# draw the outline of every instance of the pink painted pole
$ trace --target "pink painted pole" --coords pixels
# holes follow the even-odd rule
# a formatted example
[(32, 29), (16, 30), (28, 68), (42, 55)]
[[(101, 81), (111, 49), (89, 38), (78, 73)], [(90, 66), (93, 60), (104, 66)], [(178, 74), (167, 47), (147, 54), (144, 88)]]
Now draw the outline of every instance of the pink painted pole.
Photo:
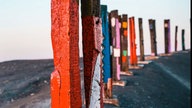
[[(116, 23), (116, 48), (119, 49), (119, 51), (120, 51), (120, 24), (119, 24), (119, 20), (118, 19), (115, 19), (116, 22), (115, 23)], [(120, 63), (119, 62), (120, 57), (116, 57), (116, 66), (117, 66), (117, 80), (120, 80)], [(119, 52), (120, 53), (120, 52)]]

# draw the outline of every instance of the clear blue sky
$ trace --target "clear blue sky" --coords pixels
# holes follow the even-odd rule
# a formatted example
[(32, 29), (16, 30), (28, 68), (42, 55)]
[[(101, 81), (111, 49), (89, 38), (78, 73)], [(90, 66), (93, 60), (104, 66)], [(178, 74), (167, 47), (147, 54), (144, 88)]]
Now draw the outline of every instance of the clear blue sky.
[[(19, 59), (40, 59), (53, 58), (51, 40), (51, 34), (50, 36), (51, 31), (50, 4), (50, 0), (0, 0), (0, 61), (12, 60)], [(137, 53), (139, 54), (138, 23), (138, 18), (141, 17), (143, 18), (144, 33), (144, 37), (145, 53), (150, 55), (150, 45), (148, 23), (148, 19), (152, 18), (156, 20), (157, 42), (158, 53), (164, 53), (164, 38), (163, 19), (171, 19), (171, 38), (172, 52), (174, 49), (174, 39), (175, 25), (178, 25), (178, 49), (181, 50), (180, 39), (181, 33), (181, 29), (185, 29), (186, 43), (186, 48), (190, 48), (191, 39), (190, 38), (190, 0), (101, 0), (101, 4), (105, 4), (108, 5), (108, 10), (110, 11), (114, 9), (118, 9), (119, 14), (128, 14), (128, 16), (135, 16), (136, 35), (137, 39), (136, 42), (138, 45)], [(82, 56), (81, 46), (81, 32), (80, 35), (80, 56)], [(80, 33), (81, 31), (81, 22), (80, 24)]]

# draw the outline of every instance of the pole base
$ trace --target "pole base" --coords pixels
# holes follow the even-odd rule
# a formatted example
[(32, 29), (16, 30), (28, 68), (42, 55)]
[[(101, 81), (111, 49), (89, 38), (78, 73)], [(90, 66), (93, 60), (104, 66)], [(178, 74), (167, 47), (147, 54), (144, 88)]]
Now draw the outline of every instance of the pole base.
[(133, 72), (129, 71), (121, 71), (120, 74), (122, 75), (133, 76)]
[(165, 54), (164, 52), (164, 54), (160, 54), (160, 56), (171, 56), (173, 54), (169, 53)]
[(140, 69), (144, 67), (144, 65), (140, 65), (134, 66), (130, 65), (129, 68), (130, 69)]
[(155, 60), (159, 58), (158, 56), (149, 56), (145, 57), (145, 60)]
[(104, 104), (110, 104), (114, 105), (118, 107), (119, 106), (119, 102), (118, 99), (114, 98), (109, 98), (111, 99), (103, 99)]
[(189, 53), (191, 51), (189, 50), (184, 50), (181, 52), (185, 53)]
[(126, 85), (126, 81), (113, 81), (113, 85), (118, 86), (125, 86)]
[(138, 64), (148, 64), (152, 62), (153, 61), (148, 60), (150, 61), (138, 61)]

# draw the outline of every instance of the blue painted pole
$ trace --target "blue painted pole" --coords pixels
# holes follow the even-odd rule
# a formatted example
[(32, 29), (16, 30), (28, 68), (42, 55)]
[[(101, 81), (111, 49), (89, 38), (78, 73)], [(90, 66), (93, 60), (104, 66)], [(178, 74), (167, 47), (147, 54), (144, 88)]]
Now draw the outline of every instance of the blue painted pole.
[(107, 5), (101, 5), (101, 10), (102, 26), (103, 39), (102, 46), (103, 46), (102, 53), (103, 58), (102, 59), (102, 63), (103, 75), (104, 91), (104, 98), (110, 98), (110, 95), (108, 91), (110, 91), (110, 89), (107, 85), (113, 84), (112, 83), (111, 81), (110, 83), (112, 77), (111, 70), (111, 64), (110, 49), (110, 42), (109, 33), (108, 22), (108, 18)]
[(104, 83), (107, 83), (108, 82), (108, 78), (111, 78), (111, 69), (110, 54), (110, 43), (109, 38), (108, 23), (108, 18), (107, 20), (108, 16), (107, 9), (107, 5), (101, 5), (101, 9), (102, 25), (103, 41), (102, 45), (103, 47), (102, 53), (103, 55), (103, 60), (102, 58), (103, 66), (103, 79)]

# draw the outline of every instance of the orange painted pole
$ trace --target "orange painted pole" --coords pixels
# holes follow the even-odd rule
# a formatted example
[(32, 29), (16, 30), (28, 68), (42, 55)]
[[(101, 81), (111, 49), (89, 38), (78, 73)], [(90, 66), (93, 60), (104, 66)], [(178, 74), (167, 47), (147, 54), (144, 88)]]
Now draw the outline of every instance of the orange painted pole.
[(133, 55), (132, 57), (133, 53), (132, 46), (133, 48), (132, 43), (132, 18), (129, 18), (129, 32), (130, 30), (129, 34), (130, 32), (129, 38), (130, 36), (129, 40), (130, 40), (129, 44), (130, 42), (130, 65), (133, 65)]
[(132, 26), (133, 24), (133, 41), (132, 39), (133, 43), (133, 53), (134, 61), (134, 65), (137, 66), (137, 60), (136, 47), (137, 49), (135, 41), (136, 40), (135, 27), (135, 21), (133, 16), (132, 18), (133, 22)]
[(83, 52), (84, 70), (84, 74), (85, 92), (86, 104), (86, 108), (103, 108), (103, 91), (102, 72), (101, 68), (102, 64), (101, 57), (101, 52), (102, 32), (102, 28), (100, 14), (100, 0), (81, 0), (81, 4), (82, 22), (83, 42)]
[(79, 26), (78, 2), (73, 0), (52, 0), (51, 3), (51, 35), (53, 52), (54, 60), (54, 64), (55, 70), (51, 75), (51, 108), (61, 108), (65, 107), (69, 108), (78, 108), (82, 107), (81, 94), (80, 79), (79, 58), (79, 50), (78, 45), (79, 35), (79, 30), (78, 26)]
[(136, 47), (135, 38), (136, 40), (135, 32), (135, 28), (134, 17), (130, 17), (129, 19), (129, 23), (130, 27), (129, 25), (130, 30), (129, 28), (130, 34), (130, 65), (135, 66), (137, 66), (137, 58), (136, 51)]

